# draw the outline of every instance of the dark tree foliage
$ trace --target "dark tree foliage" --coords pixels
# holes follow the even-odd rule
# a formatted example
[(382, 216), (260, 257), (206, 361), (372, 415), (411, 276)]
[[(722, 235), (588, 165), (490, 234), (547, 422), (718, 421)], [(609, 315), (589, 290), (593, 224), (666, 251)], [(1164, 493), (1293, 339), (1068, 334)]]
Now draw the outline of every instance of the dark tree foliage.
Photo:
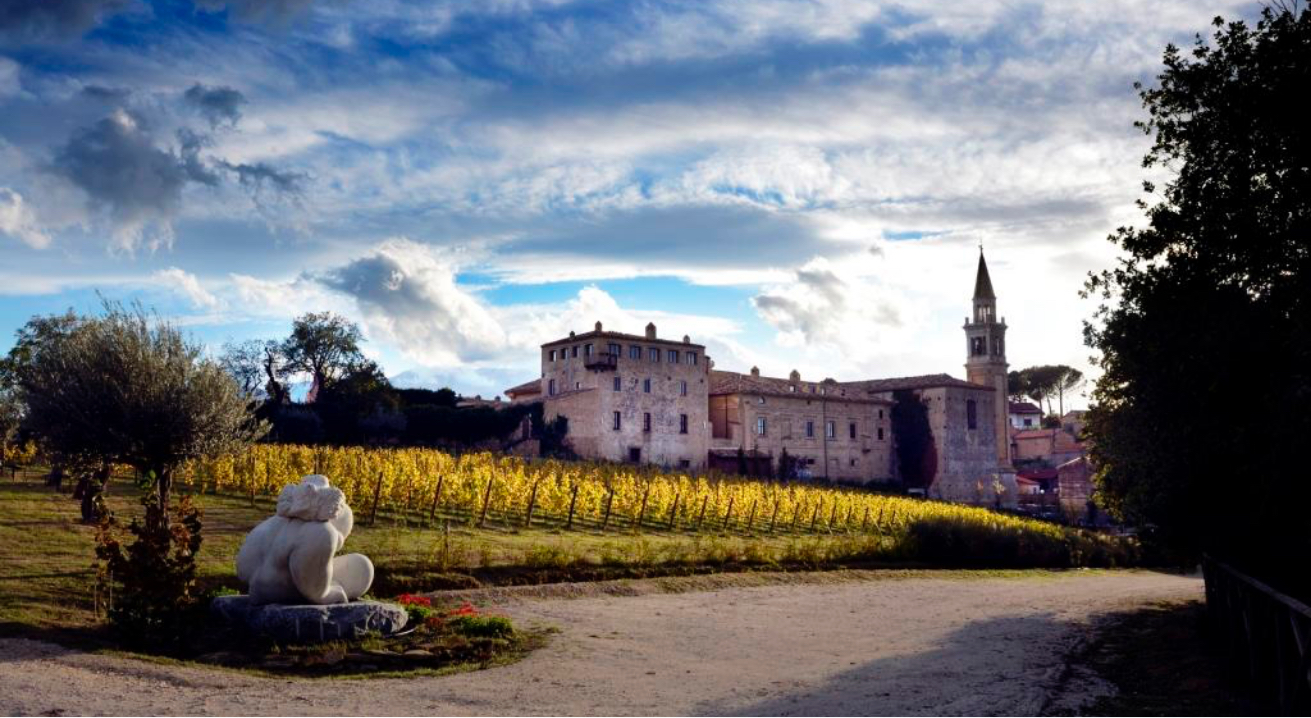
[(895, 402), (890, 415), (892, 432), (896, 439), (895, 449), (902, 482), (909, 488), (929, 488), (936, 477), (936, 448), (928, 418), (928, 408), (918, 394), (911, 390), (898, 390), (892, 395)]
[(309, 375), (316, 390), (321, 390), (348, 373), (364, 360), (358, 345), (363, 338), (358, 326), (346, 319), (330, 312), (304, 314), (294, 320), (292, 333), (282, 344), (283, 371), (285, 375), (304, 374)]
[(395, 390), (402, 404), (408, 406), (418, 406), (422, 405), (450, 407), (454, 409), (460, 398), (458, 394), (449, 388), (444, 387), (436, 390), (420, 388), (408, 388)]
[(1255, 27), (1216, 19), (1211, 43), (1199, 36), (1190, 53), (1167, 46), (1158, 88), (1138, 88), (1149, 117), (1137, 126), (1155, 139), (1143, 166), (1162, 168), (1169, 177), (1162, 191), (1145, 182), (1152, 203), (1140, 202), (1150, 221), (1145, 228), (1121, 228), (1109, 238), (1125, 252), (1116, 268), (1090, 277), (1086, 291), (1104, 302), (1085, 330), (1087, 344), (1099, 351), (1103, 376), (1096, 382), (1088, 424), (1100, 503), (1118, 518), (1155, 527), (1160, 537), (1189, 557), (1208, 550), (1277, 580), (1284, 557), (1306, 555), (1311, 548), (1311, 522), (1306, 518), (1311, 482), (1307, 482), (1303, 446), (1311, 428), (1311, 139), (1300, 102), (1311, 87), (1311, 10), (1266, 9)]
[(350, 369), (339, 380), (327, 385), (321, 390), (312, 406), (322, 422), (325, 437), (329, 443), (337, 444), (376, 443), (399, 437), (405, 426), (405, 420), (400, 411), (400, 399), (381, 369), (373, 361), (365, 361)]

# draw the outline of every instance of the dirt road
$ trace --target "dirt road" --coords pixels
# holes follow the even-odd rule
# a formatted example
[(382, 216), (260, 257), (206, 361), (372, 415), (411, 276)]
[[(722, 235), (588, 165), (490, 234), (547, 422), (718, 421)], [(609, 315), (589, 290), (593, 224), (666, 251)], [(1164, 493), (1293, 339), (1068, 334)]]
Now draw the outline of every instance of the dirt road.
[(319, 714), (759, 714), (763, 715), (1036, 714), (1056, 702), (1076, 702), (1089, 686), (1061, 680), (1065, 656), (1086, 639), (1097, 615), (1163, 600), (1200, 598), (1202, 587), (1198, 579), (1143, 572), (1091, 572), (1016, 578), (922, 578), (727, 589), (707, 592), (510, 601), (501, 608), (519, 621), (553, 625), (561, 630), (546, 647), (513, 666), (437, 678), (349, 681), (280, 680), (71, 652), (49, 644), (15, 639), (0, 639), (0, 714)]

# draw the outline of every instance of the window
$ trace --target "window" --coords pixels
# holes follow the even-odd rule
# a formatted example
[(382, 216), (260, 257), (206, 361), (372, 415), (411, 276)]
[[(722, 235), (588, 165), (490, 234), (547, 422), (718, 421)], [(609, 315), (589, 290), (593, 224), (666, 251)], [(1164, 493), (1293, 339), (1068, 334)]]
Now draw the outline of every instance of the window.
[(849, 424), (849, 438), (853, 440), (857, 438), (857, 424), (853, 422)]
[(571, 348), (571, 357), (573, 358), (577, 358), (578, 356), (578, 346), (576, 345)]
[(646, 393), (651, 393), (651, 378), (647, 378), (643, 380), (643, 391)]
[(649, 361), (653, 363), (659, 363), (660, 359), (660, 350), (657, 348), (651, 348), (648, 355)]
[(878, 412), (878, 417), (880, 420), (884, 418), (883, 409), (879, 409)]
[(680, 427), (679, 434), (688, 434), (688, 414), (680, 414)]
[(584, 353), (585, 357), (591, 357), (593, 354), (593, 344), (589, 343), (584, 346)]
[(581, 389), (581, 382), (577, 381), (575, 383), (575, 390), (577, 390)]
[(984, 337), (973, 337), (971, 340), (971, 356), (981, 356), (986, 355), (986, 341)]
[(794, 384), (790, 384), (789, 387), (789, 391), (792, 393), (796, 393), (797, 389), (796, 385)]
[(641, 449), (638, 447), (629, 447), (629, 460), (632, 462), (637, 463), (641, 461)]
[(766, 399), (762, 396), (758, 396), (757, 399), (757, 403), (762, 405), (766, 403)]
[(686, 459), (680, 459), (678, 462), (678, 467), (681, 469), (686, 469), (690, 468), (690, 460)]
[(556, 362), (557, 356), (557, 350), (550, 350), (549, 355), (549, 361), (553, 363)]
[(831, 439), (835, 438), (836, 434), (836, 426), (834, 421), (826, 421), (825, 434), (827, 439)]
[(757, 417), (756, 424), (756, 434), (762, 436), (766, 435), (767, 425), (766, 417)]
[(877, 436), (878, 440), (882, 441), (884, 438), (884, 429), (881, 427), (877, 429)]
[(968, 429), (973, 430), (977, 428), (977, 413), (975, 400), (971, 399), (966, 401), (967, 423)]
[(670, 349), (667, 353), (667, 357), (668, 363), (675, 364), (679, 363), (679, 351)]
[(621, 429), (621, 412), (617, 411), (613, 411), (613, 430), (617, 431)]
[(642, 347), (635, 345), (630, 345), (629, 350), (629, 358), (632, 359), (640, 360), (642, 355)]
[(856, 459), (852, 458), (851, 460), (850, 458), (850, 466), (855, 468), (856, 464)]
[(621, 391), (622, 387), (622, 382), (621, 377), (615, 376), (613, 379), (613, 391)]
[(1031, 427), (1032, 425), (1032, 419), (1030, 418), (1025, 418), (1023, 421), (1023, 425), (1026, 427)]
[(611, 343), (607, 345), (607, 352), (611, 355), (617, 358), (622, 356), (622, 349), (621, 345), (615, 343)]
[(651, 414), (648, 412), (643, 414), (643, 431), (647, 433), (651, 433)]
[(555, 379), (550, 379), (548, 382), (548, 395), (552, 396), (556, 394), (556, 383)]
[(688, 386), (686, 380), (680, 382), (680, 392), (681, 396), (688, 396)]
[(687, 363), (692, 365), (696, 365), (698, 360), (696, 352), (688, 351), (690, 352), (686, 352)]
[(813, 420), (806, 422), (806, 438), (814, 438), (814, 424)]

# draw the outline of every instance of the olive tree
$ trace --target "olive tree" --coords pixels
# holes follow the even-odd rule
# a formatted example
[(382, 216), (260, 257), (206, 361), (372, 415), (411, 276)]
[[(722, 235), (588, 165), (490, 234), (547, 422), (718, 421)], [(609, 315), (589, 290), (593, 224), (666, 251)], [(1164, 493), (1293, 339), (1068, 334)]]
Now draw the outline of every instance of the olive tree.
[(201, 347), (183, 335), (176, 326), (144, 311), (138, 304), (128, 309), (117, 303), (106, 302), (102, 316), (87, 317), (64, 315), (53, 329), (49, 318), (33, 319), (26, 358), (15, 371), (29, 426), (61, 455), (97, 462), (101, 490), (113, 463), (132, 465), (153, 482), (160, 511), (154, 514), (167, 523), (169, 499), (177, 467), (189, 459), (235, 452), (264, 433), (265, 427), (256, 421), (240, 388), (218, 363), (203, 356)]

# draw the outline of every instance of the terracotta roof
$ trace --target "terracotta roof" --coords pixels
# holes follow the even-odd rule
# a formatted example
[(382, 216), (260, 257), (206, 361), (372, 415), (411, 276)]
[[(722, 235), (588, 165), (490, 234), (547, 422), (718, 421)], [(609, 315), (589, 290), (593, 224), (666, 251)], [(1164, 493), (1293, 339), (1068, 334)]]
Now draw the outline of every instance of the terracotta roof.
[(503, 391), (507, 395), (522, 394), (541, 393), (541, 379), (534, 379)]
[(1017, 483), (1023, 484), (1038, 485), (1039, 483), (1038, 481), (1027, 478), (1022, 475), (1017, 475), (1016, 479)]
[(869, 392), (882, 392), (909, 389), (919, 389), (943, 387), (951, 387), (966, 388), (987, 391), (994, 391), (993, 387), (973, 383), (955, 378), (945, 373), (937, 374), (846, 382), (840, 384), (847, 387), (856, 386)]
[(1049, 439), (1053, 438), (1054, 433), (1058, 431), (1057, 429), (1034, 429), (1016, 432), (1013, 439), (1030, 439), (1045, 438)]
[(649, 338), (643, 335), (639, 335), (608, 331), (589, 331), (542, 344), (541, 347), (549, 347), (564, 344), (570, 344), (591, 339), (600, 340), (619, 340), (623, 342), (668, 345), (672, 346), (697, 348), (704, 351), (704, 345), (667, 338)]
[[(891, 404), (891, 401), (867, 396), (860, 387), (853, 387), (850, 383), (793, 381), (789, 379), (753, 375), (726, 371), (710, 370), (709, 395), (745, 394), (783, 396), (795, 398), (815, 398), (830, 401), (872, 404)], [(821, 394), (819, 390), (811, 391), (812, 386), (827, 389), (826, 393)], [(794, 392), (792, 385), (797, 387)]]
[(1030, 402), (1009, 402), (1009, 412), (1013, 414), (1042, 414), (1041, 409)]
[(1018, 477), (1026, 478), (1034, 481), (1041, 480), (1048, 480), (1057, 478), (1057, 470), (1053, 468), (1046, 468), (1042, 469), (1021, 471), (1017, 473)]

